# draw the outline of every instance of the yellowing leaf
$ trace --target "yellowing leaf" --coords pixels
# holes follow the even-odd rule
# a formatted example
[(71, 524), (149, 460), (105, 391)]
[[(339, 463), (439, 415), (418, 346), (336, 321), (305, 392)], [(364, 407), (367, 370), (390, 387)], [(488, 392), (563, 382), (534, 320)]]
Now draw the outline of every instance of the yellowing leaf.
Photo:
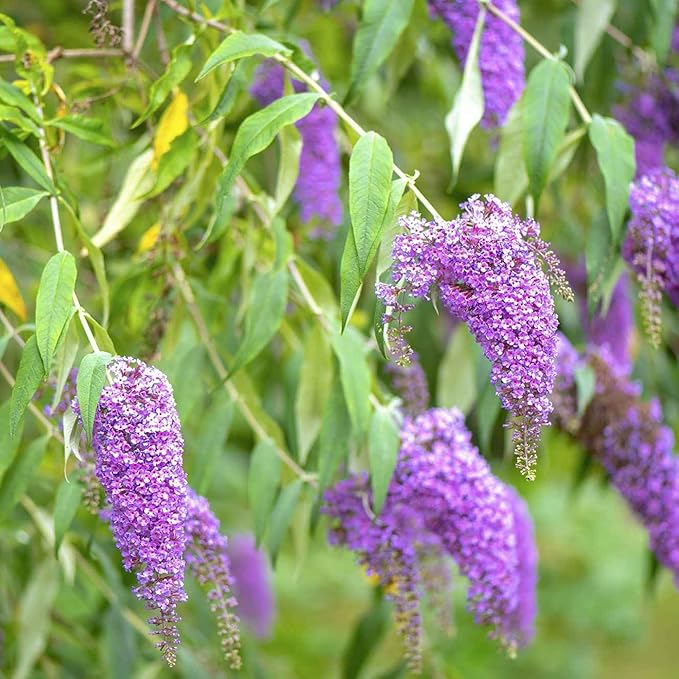
[(161, 117), (153, 144), (154, 152), (154, 156), (153, 167), (155, 168), (161, 156), (170, 150), (170, 147), (173, 140), (185, 132), (188, 127), (188, 98), (183, 92), (178, 91), (174, 96), (170, 104)]
[(138, 244), (137, 253), (143, 253), (148, 251), (154, 247), (158, 241), (161, 229), (161, 223), (155, 223), (144, 232)]
[(0, 302), (13, 311), (22, 321), (26, 321), (26, 311), (25, 304), (14, 277), (4, 261), (0, 258)]

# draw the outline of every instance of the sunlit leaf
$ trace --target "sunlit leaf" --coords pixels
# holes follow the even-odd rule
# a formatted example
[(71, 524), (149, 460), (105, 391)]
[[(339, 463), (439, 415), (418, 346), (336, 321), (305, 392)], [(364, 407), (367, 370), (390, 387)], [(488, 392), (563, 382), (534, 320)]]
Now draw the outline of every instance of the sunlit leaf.
[(33, 210), (43, 197), (48, 196), (47, 192), (24, 187), (0, 187), (0, 230), (1, 232), (5, 224), (20, 220)]
[(2, 258), (0, 258), (0, 303), (4, 305), (15, 313), (22, 321), (26, 321), (26, 310), (24, 301), (15, 279), (13, 275)]
[(159, 122), (154, 139), (153, 144), (154, 160), (152, 166), (155, 170), (161, 157), (169, 151), (173, 140), (183, 134), (188, 129), (188, 116), (189, 104), (188, 97), (182, 91), (178, 91), (173, 97), (170, 103), (163, 113)]

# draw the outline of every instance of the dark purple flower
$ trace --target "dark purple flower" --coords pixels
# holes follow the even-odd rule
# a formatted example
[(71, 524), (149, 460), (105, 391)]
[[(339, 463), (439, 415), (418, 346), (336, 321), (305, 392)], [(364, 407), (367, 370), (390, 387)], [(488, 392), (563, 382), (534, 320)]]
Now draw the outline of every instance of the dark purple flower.
[(491, 196), (472, 196), (462, 207), (462, 214), (450, 223), (427, 223), (415, 213), (400, 220), (405, 233), (395, 238), (392, 252), (394, 285), (378, 284), (375, 292), (387, 305), (386, 323), (394, 321), (406, 307), (398, 302), (399, 296), (427, 297), (435, 291), (446, 309), (466, 323), (492, 365), (491, 378), (504, 407), (513, 415), (515, 450), (518, 468), (530, 479), (534, 478), (537, 446), (541, 427), (548, 424), (555, 367), (557, 321), (548, 278), (541, 268), (545, 265), (561, 293), (572, 298), (572, 294), (553, 254), (541, 239), (539, 225), (533, 220), (522, 220), (512, 213), (510, 206)]
[(164, 375), (158, 370), (132, 358), (115, 357), (107, 366), (112, 383), (104, 387), (96, 412), (92, 442), (96, 458), (96, 474), (103, 487), (108, 505), (107, 516), (126, 571), (135, 571), (138, 583), (134, 590), (135, 595), (158, 614), (149, 620), (160, 640), (158, 645), (170, 665), (175, 664), (178, 639), (176, 606), (187, 599), (184, 584), (187, 507), (187, 483), (182, 465), (183, 441), (171, 386)]
[[(525, 86), (524, 49), (522, 38), (501, 20), (487, 12), (481, 38), (479, 56), (479, 63), (484, 95), (485, 106), (482, 125), (487, 128), (494, 128), (503, 125), (511, 108), (521, 95)], [(452, 41), (455, 52), (461, 64), (465, 64), (479, 12), (479, 0), (428, 0), (431, 15), (440, 17), (452, 32), (453, 36)], [(495, 0), (495, 5), (518, 24), (520, 21), (520, 13), (516, 0)]]
[(641, 177), (633, 183), (630, 194), (630, 204), (632, 215), (622, 250), (622, 255), (636, 273), (641, 289), (643, 318), (650, 340), (655, 346), (659, 346), (661, 325), (660, 310), (661, 294), (664, 290), (675, 307), (679, 305), (679, 178), (668, 168), (660, 168)]
[(407, 365), (389, 361), (384, 370), (391, 379), (391, 384), (394, 391), (402, 400), (402, 409), (405, 414), (412, 417), (418, 415), (427, 408), (429, 401), (429, 390), (426, 376), (416, 353), (411, 353)]
[[(564, 338), (560, 343), (563, 360), (556, 386), (555, 422), (564, 427), (598, 460), (608, 473), (611, 483), (621, 494), (649, 532), (650, 546), (661, 564), (673, 573), (675, 584), (679, 588), (679, 458), (673, 452), (673, 432), (662, 424), (661, 410), (657, 401), (645, 402), (640, 399), (641, 386), (631, 381), (627, 373), (610, 354), (607, 348), (597, 348), (574, 360), (575, 351)], [(580, 365), (590, 365), (596, 376), (595, 394), (581, 418), (577, 418), (572, 405), (576, 401), (573, 372)]]
[[(312, 232), (312, 237), (331, 238), (336, 230), (327, 226), (337, 227), (342, 221), (343, 215), (342, 204), (338, 194), (341, 181), (340, 153), (336, 138), (337, 128), (337, 115), (328, 107), (317, 103), (309, 114), (296, 123), (302, 139), (302, 150), (300, 158), (299, 173), (294, 191), (294, 197), (300, 208), (300, 216), (303, 222), (308, 223), (317, 218), (324, 224), (324, 228), (319, 227)], [(284, 68), (273, 61), (266, 61), (258, 67), (250, 93), (263, 107), (284, 95)], [(296, 92), (305, 91), (305, 86), (300, 82), (293, 79), (293, 86)], [(327, 87), (327, 83), (321, 79), (322, 84)]]
[(239, 604), (232, 592), (234, 583), (229, 559), (227, 538), (220, 534), (218, 520), (211, 510), (207, 500), (189, 489), (188, 494), (188, 512), (186, 522), (187, 543), (185, 557), (187, 565), (200, 584), (208, 588), (208, 598), (211, 610), (215, 614), (224, 655), (232, 668), (237, 669), (241, 667), (240, 648), (239, 619), (233, 610)]
[(532, 635), (536, 559), (529, 518), (520, 499), (493, 475), (487, 463), (472, 444), (461, 413), (457, 410), (432, 409), (404, 422), (398, 461), (384, 507), (378, 517), (373, 517), (370, 510), (371, 498), (367, 475), (355, 476), (340, 482), (325, 495), (324, 512), (334, 519), (330, 537), (331, 543), (344, 545), (355, 552), (369, 573), (377, 576), (386, 593), (395, 603), (397, 624), (406, 641), (407, 654), (414, 666), (419, 658), (420, 623), (419, 601), (431, 570), (430, 557), (448, 555), (456, 562), (461, 573), (469, 579), (468, 604), (476, 622), (491, 627), (490, 636), (498, 639), (512, 652), (529, 641)]
[(230, 539), (227, 552), (231, 563), (231, 570), (234, 582), (233, 588), (238, 601), (240, 617), (247, 622), (256, 636), (263, 638), (270, 637), (275, 612), (274, 598), (267, 561), (265, 554), (256, 547), (255, 540), (252, 535), (235, 535)]

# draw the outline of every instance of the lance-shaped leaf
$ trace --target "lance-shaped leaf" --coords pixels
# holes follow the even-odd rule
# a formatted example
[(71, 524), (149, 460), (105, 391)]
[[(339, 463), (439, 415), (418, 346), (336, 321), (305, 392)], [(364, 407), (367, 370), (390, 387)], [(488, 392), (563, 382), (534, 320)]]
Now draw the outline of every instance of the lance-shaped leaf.
[(570, 80), (565, 65), (554, 59), (545, 59), (531, 71), (522, 101), (523, 137), (523, 152), (531, 193), (537, 202), (545, 185), (551, 167), (565, 134), (570, 108)]
[(0, 484), (0, 520), (4, 520), (14, 508), (26, 490), (30, 481), (41, 461), (50, 438), (49, 433), (32, 441), (19, 455)]
[(85, 355), (80, 364), (77, 380), (77, 387), (78, 403), (85, 433), (88, 441), (91, 441), (95, 416), (100, 396), (106, 380), (106, 367), (112, 358), (110, 353), (99, 351)]
[(373, 509), (377, 515), (381, 511), (397, 461), (400, 442), (400, 434), (392, 413), (387, 409), (380, 407), (373, 414), (370, 425), (368, 450), (369, 450), (370, 479), (373, 496)]
[(63, 480), (57, 491), (55, 502), (54, 519), (54, 542), (55, 554), (57, 554), (64, 537), (71, 525), (81, 502), (83, 490), (82, 485), (75, 480), (69, 481)]
[(485, 8), (481, 7), (465, 63), (462, 80), (452, 107), (445, 120), (445, 125), (450, 141), (450, 149), (452, 164), (452, 173), (451, 186), (456, 183), (463, 154), (469, 136), (484, 115), (484, 99), (479, 66), (479, 46), (485, 20), (486, 12)]
[(465, 324), (459, 324), (451, 336), (443, 358), (439, 365), (437, 384), (437, 403), (442, 407), (448, 408), (455, 407), (459, 408), (465, 415), (469, 413), (477, 398), (476, 365), (476, 344)]
[(650, 36), (652, 45), (657, 57), (658, 62), (662, 64), (666, 60), (672, 39), (672, 33), (675, 26), (679, 6), (676, 0), (650, 0), (652, 15)]
[(13, 461), (20, 444), (23, 424), (22, 419), (19, 426), (19, 431), (13, 434), (10, 429), (11, 407), (11, 401), (8, 400), (0, 406), (0, 481)]
[(585, 70), (592, 56), (597, 48), (616, 9), (617, 0), (581, 0), (576, 13), (575, 36), (575, 51), (574, 68), (578, 81), (583, 81)]
[(266, 57), (272, 57), (278, 54), (288, 55), (292, 53), (290, 49), (265, 35), (256, 33), (250, 34), (239, 31), (235, 31), (227, 36), (212, 54), (208, 58), (196, 79), (197, 82), (220, 65), (257, 54)]
[(21, 220), (25, 216), (33, 210), (43, 197), (49, 194), (45, 191), (41, 191), (25, 187), (0, 187), (0, 232), (5, 224)]
[(346, 434), (351, 426), (351, 420), (347, 408), (340, 379), (336, 377), (329, 395), (323, 416), (319, 439), (319, 497), (328, 488), (334, 474), (341, 462), (347, 459), (349, 452), (349, 439)]
[(52, 181), (47, 174), (44, 165), (38, 157), (28, 146), (12, 133), (5, 126), (0, 126), (0, 148), (4, 146), (20, 167), (37, 183), (44, 189), (52, 195), (56, 194), (56, 189)]
[(41, 356), (38, 350), (35, 334), (25, 343), (16, 377), (16, 381), (12, 391), (9, 421), (9, 427), (10, 437), (14, 438), (26, 409), (46, 374)]
[(104, 146), (114, 146), (113, 140), (106, 131), (103, 122), (100, 120), (77, 114), (69, 114), (47, 121), (46, 125), (59, 128), (85, 141)]
[(369, 610), (359, 620), (353, 632), (349, 643), (343, 655), (342, 664), (342, 679), (354, 679), (360, 675), (363, 668), (370, 656), (375, 650), (384, 635), (389, 623), (390, 606), (388, 600), (382, 595), (378, 594)]
[(235, 180), (242, 170), (248, 159), (267, 148), (282, 128), (295, 122), (308, 114), (319, 97), (316, 93), (300, 93), (282, 97), (263, 109), (256, 112), (245, 119), (239, 128), (232, 146), (230, 159), (219, 179), (216, 214), (221, 211), (224, 199), (228, 195)]
[(606, 190), (606, 202), (609, 225), (614, 243), (618, 243), (624, 217), (628, 206), (630, 186), (635, 174), (636, 168), (633, 139), (615, 119), (604, 118), (595, 113), (589, 128), (589, 137), (596, 151), (598, 164), (604, 179)]
[(577, 408), (577, 417), (582, 417), (594, 396), (596, 384), (596, 376), (593, 369), (590, 365), (582, 365), (575, 368), (574, 377), (576, 386)]
[(41, 123), (41, 118), (35, 105), (20, 89), (3, 79), (0, 79), (0, 101), (17, 108), (21, 110), (28, 115), (31, 120), (37, 123)]
[(275, 564), (280, 547), (290, 524), (302, 489), (303, 483), (302, 479), (296, 479), (282, 490), (277, 500), (270, 517), (267, 538), (267, 544), (273, 564)]
[(72, 301), (77, 273), (75, 259), (69, 252), (63, 251), (54, 255), (47, 263), (42, 273), (36, 301), (36, 341), (43, 363), (45, 373), (49, 372), (52, 358), (67, 322), (70, 318), (72, 309)]
[(252, 512), (257, 543), (260, 542), (265, 530), (268, 518), (274, 503), (280, 482), (281, 472), (281, 462), (272, 443), (266, 439), (258, 443), (251, 454), (248, 475), (248, 501)]
[(414, 0), (366, 0), (360, 25), (354, 40), (351, 67), (351, 84), (346, 98), (347, 102), (352, 101), (369, 80), (376, 72), (396, 46), (401, 35), (408, 23), (413, 9)]
[(234, 358), (230, 373), (232, 374), (255, 358), (265, 347), (279, 328), (285, 309), (288, 293), (288, 275), (285, 268), (267, 273), (257, 278), (253, 285), (251, 298), (248, 305), (245, 323), (245, 331), (243, 340)]

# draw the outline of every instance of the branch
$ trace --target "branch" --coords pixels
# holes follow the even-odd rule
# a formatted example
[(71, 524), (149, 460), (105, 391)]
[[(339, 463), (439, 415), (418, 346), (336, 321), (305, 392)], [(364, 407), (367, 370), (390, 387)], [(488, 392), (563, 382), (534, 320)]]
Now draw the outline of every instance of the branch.
[(134, 0), (123, 0), (122, 11), (122, 47), (124, 52), (128, 54), (132, 52), (134, 40), (134, 22), (135, 18), (134, 9)]

